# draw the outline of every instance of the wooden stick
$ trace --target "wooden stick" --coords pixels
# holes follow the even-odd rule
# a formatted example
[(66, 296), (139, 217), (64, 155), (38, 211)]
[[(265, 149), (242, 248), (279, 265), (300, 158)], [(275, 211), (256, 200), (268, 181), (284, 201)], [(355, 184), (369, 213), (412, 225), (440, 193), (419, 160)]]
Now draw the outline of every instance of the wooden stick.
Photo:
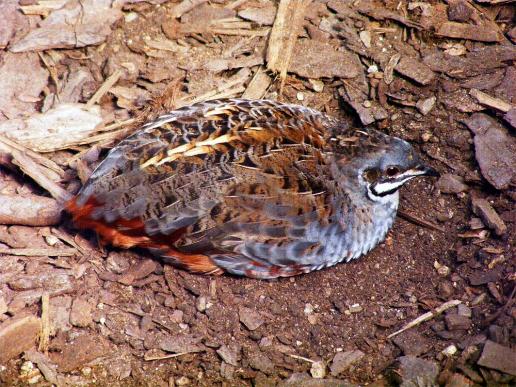
[(106, 93), (116, 84), (123, 73), (121, 69), (116, 69), (113, 74), (108, 77), (97, 91), (86, 104), (86, 109), (90, 108), (101, 99), (104, 94)]
[(18, 249), (0, 249), (0, 255), (28, 256), (73, 256), (77, 254), (77, 250), (73, 248), (62, 248), (58, 249), (48, 248), (20, 248)]
[(253, 37), (258, 36), (266, 36), (269, 34), (270, 28), (267, 27), (262, 29), (254, 30), (242, 29), (218, 28), (210, 29), (210, 31), (214, 34), (224, 35), (241, 36), (249, 36)]
[(11, 140), (4, 136), (0, 135), (0, 150), (5, 149), (6, 153), (11, 153), (11, 149), (15, 149), (26, 154), (40, 164), (50, 169), (55, 172), (61, 177), (65, 176), (65, 171), (54, 162), (38, 153), (31, 150)]
[(446, 310), (450, 308), (458, 305), (463, 302), (459, 300), (452, 300), (442, 304), (433, 311), (430, 311), (420, 316), (414, 320), (405, 325), (404, 327), (386, 337), (389, 339), (403, 332), (420, 324), (437, 316), (442, 313)]
[(51, 326), (50, 325), (50, 312), (49, 295), (47, 292), (43, 292), (41, 299), (42, 306), (41, 321), (41, 327), (39, 345), (38, 350), (45, 353), (49, 350), (48, 349)]
[(424, 219), (421, 218), (409, 213), (402, 210), (398, 210), (398, 215), (402, 218), (408, 221), (417, 225), (429, 228), (444, 233), (445, 229), (444, 228)]
[(43, 167), (34, 162), (31, 158), (20, 152), (13, 149), (11, 153), (13, 156), (13, 164), (18, 165), (23, 172), (29, 176), (39, 185), (46, 190), (57, 200), (62, 203), (70, 199), (73, 196), (56, 183), (48, 178)]
[(152, 356), (144, 355), (144, 360), (147, 361), (162, 360), (174, 358), (188, 354), (193, 353), (197, 353), (195, 352), (182, 352), (178, 353), (160, 356)]
[(303, 20), (306, 9), (312, 0), (281, 0), (279, 4), (274, 23), (269, 38), (267, 54), (267, 68), (272, 71), (279, 73), (281, 82), (280, 93), (281, 94), (297, 37), (302, 25)]

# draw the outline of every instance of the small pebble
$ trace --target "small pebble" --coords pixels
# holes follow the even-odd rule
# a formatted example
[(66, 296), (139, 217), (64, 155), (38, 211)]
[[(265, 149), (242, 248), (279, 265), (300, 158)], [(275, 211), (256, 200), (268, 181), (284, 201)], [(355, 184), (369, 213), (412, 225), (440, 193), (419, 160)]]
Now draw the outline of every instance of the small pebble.
[(367, 100), (366, 99), (363, 103), (363, 106), (367, 108), (370, 108), (372, 105), (371, 101)]
[(304, 94), (302, 92), (298, 92), (296, 96), (297, 100), (302, 101), (304, 100)]
[(366, 30), (362, 31), (359, 34), (360, 39), (366, 48), (370, 48), (371, 46), (371, 35), (370, 31)]
[(174, 381), (177, 386), (185, 386), (190, 384), (190, 380), (185, 376), (183, 376)]
[(320, 379), (324, 378), (326, 375), (326, 364), (322, 361), (315, 361), (317, 362), (313, 362), (311, 367), (310, 372), (313, 378)]
[(442, 352), (445, 356), (450, 357), (456, 354), (457, 352), (457, 348), (456, 346), (452, 344), (445, 348)]
[(314, 311), (314, 309), (312, 305), (308, 303), (305, 306), (304, 310), (304, 314), (307, 315), (309, 315), (313, 313)]
[(358, 313), (362, 311), (363, 309), (358, 303), (350, 306), (348, 310), (351, 313)]
[(52, 235), (48, 235), (44, 237), (46, 242), (49, 246), (53, 246), (56, 245), (59, 241), (59, 240), (56, 236)]
[(20, 370), (20, 374), (22, 375), (26, 375), (30, 373), (34, 368), (34, 364), (30, 361), (26, 361), (21, 365)]
[(138, 18), (138, 14), (135, 12), (129, 12), (124, 15), (125, 22), (129, 23), (137, 19)]
[(322, 92), (324, 88), (324, 84), (322, 81), (315, 79), (309, 79), (309, 81), (312, 87), (315, 92)]
[(379, 69), (377, 65), (376, 64), (372, 64), (374, 65), (369, 66), (367, 70), (368, 73), (375, 73), (379, 71)]
[(199, 312), (203, 312), (206, 310), (207, 306), (207, 300), (205, 296), (201, 296), (197, 298), (196, 304), (196, 308)]

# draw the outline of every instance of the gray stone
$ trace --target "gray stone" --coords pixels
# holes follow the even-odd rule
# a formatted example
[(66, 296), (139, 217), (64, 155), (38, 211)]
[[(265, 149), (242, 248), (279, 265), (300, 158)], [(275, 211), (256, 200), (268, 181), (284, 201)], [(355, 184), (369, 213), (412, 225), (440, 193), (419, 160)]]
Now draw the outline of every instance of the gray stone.
[(352, 365), (362, 359), (366, 355), (362, 351), (358, 350), (351, 350), (353, 351), (338, 352), (334, 357), (330, 369), (331, 375), (336, 376), (347, 369)]
[(436, 183), (435, 185), (441, 192), (446, 193), (458, 193), (466, 191), (468, 187), (460, 176), (452, 174), (443, 174)]
[(392, 377), (397, 384), (403, 387), (430, 386), (436, 385), (436, 379), (439, 373), (439, 367), (437, 363), (412, 356), (405, 356), (397, 358), (397, 365), (392, 373)]
[(452, 313), (445, 315), (445, 319), (448, 330), (452, 331), (457, 330), (467, 330), (470, 328), (471, 324), (471, 319), (465, 316), (453, 313)]
[(516, 139), (509, 134), (506, 128), (493, 118), (483, 113), (476, 113), (464, 121), (467, 126), (474, 134), (475, 156), (480, 167), (482, 174), (491, 185), (500, 190), (508, 188), (511, 183), (515, 181), (516, 177), (516, 151)]
[(254, 369), (262, 372), (269, 375), (273, 373), (274, 369), (274, 365), (270, 359), (264, 354), (259, 352), (250, 354), (248, 359), (249, 361), (249, 365)]
[(431, 349), (431, 345), (427, 339), (420, 334), (414, 331), (407, 331), (393, 338), (393, 342), (401, 349), (404, 355), (418, 356), (426, 352)]
[(189, 353), (200, 352), (205, 350), (205, 346), (199, 342), (202, 340), (188, 335), (176, 335), (174, 336), (168, 336), (160, 342), (160, 349), (168, 352), (179, 353)]
[(251, 331), (256, 329), (261, 326), (264, 322), (264, 320), (260, 313), (252, 309), (244, 307), (239, 308), (239, 317), (241, 322)]
[(290, 377), (283, 382), (278, 385), (278, 387), (285, 387), (289, 386), (302, 387), (358, 387), (358, 385), (342, 380), (331, 378), (319, 379), (311, 378), (308, 374), (304, 373), (293, 373)]
[(473, 196), (472, 201), (472, 208), (474, 213), (481, 218), (488, 227), (494, 230), (497, 235), (504, 235), (507, 231), (507, 227), (496, 211), (494, 209), (487, 200), (483, 199)]
[(478, 365), (504, 372), (511, 375), (516, 376), (516, 350), (498, 344), (488, 340), (485, 344), (480, 358), (477, 363)]
[(240, 355), (240, 346), (239, 346), (235, 344), (230, 346), (224, 345), (222, 346), (216, 351), (223, 360), (227, 363), (234, 366), (238, 366), (238, 362)]

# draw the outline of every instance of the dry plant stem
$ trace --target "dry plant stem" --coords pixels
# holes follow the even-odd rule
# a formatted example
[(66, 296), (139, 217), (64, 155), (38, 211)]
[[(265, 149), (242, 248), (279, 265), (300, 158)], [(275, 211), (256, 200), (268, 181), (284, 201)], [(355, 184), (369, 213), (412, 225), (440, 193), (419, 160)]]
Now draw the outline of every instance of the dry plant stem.
[(452, 300), (444, 303), (438, 307), (434, 311), (430, 311), (420, 316), (414, 320), (407, 324), (399, 330), (386, 337), (389, 339), (403, 332), (420, 324), (437, 316), (445, 311), (450, 308), (458, 305), (462, 303), (460, 300)]
[(506, 113), (514, 107), (511, 104), (505, 101), (498, 98), (493, 97), (477, 89), (470, 89), (470, 95), (474, 97), (481, 104), (495, 109)]
[(172, 11), (172, 17), (174, 18), (178, 18), (182, 16), (183, 14), (200, 5), (208, 1), (206, 0), (183, 0), (182, 2), (175, 6), (173, 10)]
[(40, 352), (46, 353), (48, 350), (49, 341), (50, 333), (50, 318), (49, 320), (50, 312), (49, 295), (47, 292), (43, 292), (41, 299), (42, 304), (41, 323), (41, 329), (39, 342), (39, 346), (38, 348)]
[(295, 359), (305, 361), (311, 363), (315, 363), (316, 361), (297, 355), (293, 354), (289, 354), (287, 355)]
[(188, 354), (193, 353), (195, 352), (181, 352), (179, 353), (166, 355), (160, 356), (152, 356), (144, 355), (144, 360), (147, 361), (162, 360), (174, 358)]
[(59, 223), (61, 216), (61, 212), (62, 208), (56, 200), (49, 198), (36, 195), (0, 195), (0, 224), (10, 225), (43, 226), (55, 225)]
[(265, 28), (257, 30), (240, 29), (235, 29), (215, 28), (209, 30), (214, 34), (224, 35), (243, 36), (249, 36), (253, 37), (260, 36), (266, 36), (269, 32), (270, 28)]
[(11, 153), (12, 149), (17, 150), (26, 154), (40, 164), (46, 167), (55, 172), (62, 177), (65, 175), (65, 171), (61, 168), (54, 162), (39, 154), (5, 137), (0, 135), (0, 151), (4, 150), (6, 153)]
[(22, 248), (18, 249), (0, 249), (0, 255), (25, 256), (29, 257), (34, 256), (73, 256), (77, 254), (77, 250), (73, 248), (62, 248), (58, 249), (48, 248), (49, 249), (43, 248), (33, 248), (35, 249), (27, 248)]
[(68, 200), (73, 196), (57, 184), (48, 178), (43, 167), (40, 166), (29, 157), (22, 153), (16, 150), (12, 150), (11, 154), (13, 155), (13, 164), (19, 166), (22, 171), (33, 179), (36, 183), (49, 192), (58, 202), (63, 203)]
[(117, 69), (113, 74), (108, 77), (97, 91), (86, 104), (86, 109), (90, 108), (101, 99), (104, 94), (108, 92), (111, 87), (115, 85), (123, 73), (122, 70)]
[(444, 228), (421, 218), (409, 213), (402, 210), (398, 210), (398, 215), (402, 218), (408, 221), (417, 225), (425, 227), (433, 230), (442, 232), (443, 233), (445, 232)]

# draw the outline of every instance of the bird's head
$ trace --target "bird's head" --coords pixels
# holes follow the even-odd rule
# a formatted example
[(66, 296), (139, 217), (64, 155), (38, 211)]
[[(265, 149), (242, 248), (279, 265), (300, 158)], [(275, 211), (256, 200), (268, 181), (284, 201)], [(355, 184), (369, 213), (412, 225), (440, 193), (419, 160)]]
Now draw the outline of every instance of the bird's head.
[(360, 186), (366, 190), (367, 196), (371, 201), (381, 201), (385, 198), (397, 192), (405, 183), (418, 176), (439, 176), (438, 172), (432, 168), (425, 165), (412, 146), (407, 142), (399, 138), (387, 135), (373, 129), (354, 131), (351, 137), (336, 138), (335, 155), (337, 168), (346, 176), (356, 178)]

